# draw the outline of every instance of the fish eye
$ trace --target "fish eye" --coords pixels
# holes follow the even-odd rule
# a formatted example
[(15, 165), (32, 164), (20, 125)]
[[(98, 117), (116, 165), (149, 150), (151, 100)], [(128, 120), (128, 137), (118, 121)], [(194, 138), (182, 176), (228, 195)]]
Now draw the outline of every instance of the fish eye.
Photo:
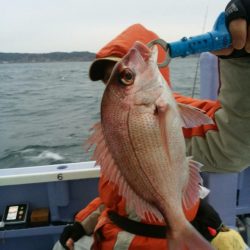
[(129, 85), (133, 84), (135, 78), (135, 74), (134, 73), (131, 69), (127, 68), (124, 68), (120, 73), (119, 77), (122, 84), (123, 83), (125, 85)]

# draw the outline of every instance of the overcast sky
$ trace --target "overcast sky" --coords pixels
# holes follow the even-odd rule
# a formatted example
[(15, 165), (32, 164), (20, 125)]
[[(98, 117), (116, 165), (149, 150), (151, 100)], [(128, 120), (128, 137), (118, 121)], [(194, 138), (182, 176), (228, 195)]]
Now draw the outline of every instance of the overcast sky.
[[(188, 36), (201, 34), (205, 22), (205, 32), (210, 31), (218, 14), (224, 10), (226, 3), (230, 0), (151, 0), (127, 0), (123, 1), (117, 0), (0, 0), (0, 52), (23, 52), (38, 53), (58, 51), (85, 51), (96, 52), (108, 41), (130, 25), (136, 23), (140, 23), (157, 33), (160, 37), (168, 41), (174, 41), (184, 36)], [(208, 14), (206, 19), (206, 9)]]

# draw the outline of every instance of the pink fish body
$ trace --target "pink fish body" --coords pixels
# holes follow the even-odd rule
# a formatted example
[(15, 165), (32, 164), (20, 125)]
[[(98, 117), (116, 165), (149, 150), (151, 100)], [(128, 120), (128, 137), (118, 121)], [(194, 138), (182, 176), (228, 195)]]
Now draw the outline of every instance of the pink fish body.
[(185, 143), (182, 131), (183, 126), (190, 127), (212, 122), (204, 114), (194, 108), (177, 104), (170, 89), (164, 80), (157, 66), (157, 48), (150, 49), (137, 41), (127, 54), (115, 67), (104, 92), (101, 107), (101, 123), (95, 126), (96, 130), (89, 140), (90, 144), (97, 144), (94, 156), (101, 167), (101, 173), (118, 186), (120, 195), (124, 197), (128, 205), (135, 210), (138, 216), (143, 219), (148, 218), (154, 220), (165, 221), (168, 227), (167, 236), (169, 249), (180, 250), (184, 249), (199, 250), (213, 249), (209, 243), (195, 230), (185, 217), (183, 210), (191, 208), (199, 198), (199, 185), (202, 181), (199, 174), (200, 164), (186, 157)]

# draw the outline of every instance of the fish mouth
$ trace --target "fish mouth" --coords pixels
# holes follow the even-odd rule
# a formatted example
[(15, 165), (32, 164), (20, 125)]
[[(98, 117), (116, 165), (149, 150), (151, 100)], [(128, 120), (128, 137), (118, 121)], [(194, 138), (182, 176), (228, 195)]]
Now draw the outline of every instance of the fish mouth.
[[(134, 69), (135, 65), (140, 65), (140, 67), (136, 67), (139, 73), (143, 73), (145, 69), (150, 65), (148, 64), (152, 65), (149, 67), (157, 67), (157, 61), (155, 65), (154, 63), (156, 58), (155, 59), (153, 55), (154, 51), (154, 47), (150, 48), (146, 45), (140, 41), (136, 41), (131, 48), (124, 59), (123, 63), (121, 64), (121, 68), (127, 68), (125, 67), (131, 68), (132, 72)], [(143, 84), (143, 86), (138, 87), (134, 89), (134, 94), (141, 91), (143, 88), (143, 91), (153, 91), (159, 87), (151, 84)]]
[(136, 50), (140, 55), (145, 62), (147, 62), (149, 59), (151, 55), (151, 51), (150, 48), (149, 48), (144, 44), (142, 42), (136, 41), (134, 44), (133, 48), (132, 49), (132, 50)]
[(136, 41), (127, 54), (124, 59), (122, 64), (125, 65), (129, 65), (129, 62), (133, 62), (144, 67), (146, 66), (148, 62), (151, 57), (151, 49), (149, 48), (141, 42), (137, 41)]
[[(142, 42), (136, 41), (128, 52), (117, 66), (118, 72), (120, 73), (128, 70), (128, 69), (133, 73), (133, 77), (134, 79), (139, 76), (137, 75), (144, 74), (144, 72), (146, 72), (148, 66), (150, 68), (147, 72), (153, 72), (155, 68), (158, 68), (157, 63), (155, 63), (156, 56), (155, 58), (154, 53), (156, 52), (152, 49), (155, 47), (151, 48), (150, 48)], [(150, 81), (151, 78), (145, 77), (145, 75), (142, 76), (146, 79), (143, 80), (144, 84), (136, 84), (136, 87), (133, 87), (133, 95), (134, 95), (141, 91), (150, 91), (155, 92), (159, 87), (159, 86), (155, 84), (151, 84)], [(128, 84), (126, 80), (125, 85), (123, 81), (123, 86), (129, 87), (130, 85), (134, 85), (134, 81)], [(154, 78), (156, 78), (154, 73), (152, 73)], [(156, 72), (158, 72), (157, 69)]]

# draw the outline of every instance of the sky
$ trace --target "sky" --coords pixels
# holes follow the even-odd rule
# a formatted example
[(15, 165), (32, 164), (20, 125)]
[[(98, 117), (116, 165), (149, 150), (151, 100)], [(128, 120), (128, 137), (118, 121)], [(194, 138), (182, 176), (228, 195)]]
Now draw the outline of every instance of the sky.
[(57, 51), (69, 52), (76, 51), (87, 51), (95, 53), (109, 41), (129, 26), (135, 23), (140, 23), (157, 34), (166, 41), (175, 41), (180, 39), (185, 36), (194, 36), (212, 30), (213, 25), (219, 13), (223, 11), (229, 0), (157, 0), (150, 1), (142, 0), (128, 0), (124, 1), (116, 0), (0, 0), (0, 52), (39, 53), (45, 53)]

